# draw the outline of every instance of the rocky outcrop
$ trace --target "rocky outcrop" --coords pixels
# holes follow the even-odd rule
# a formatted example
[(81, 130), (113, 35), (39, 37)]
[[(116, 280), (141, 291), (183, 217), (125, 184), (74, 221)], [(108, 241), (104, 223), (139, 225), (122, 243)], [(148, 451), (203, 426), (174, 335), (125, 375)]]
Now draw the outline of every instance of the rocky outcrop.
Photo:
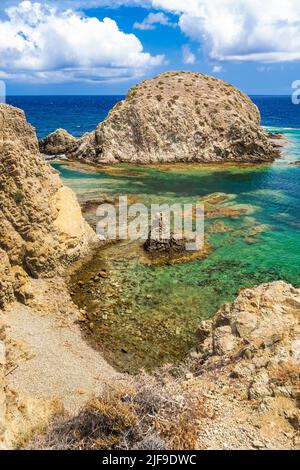
[(226, 304), (212, 319), (201, 323), (197, 332), (197, 347), (198, 351), (193, 360), (194, 391), (205, 390), (206, 405), (215, 419), (203, 419), (203, 431), (199, 435), (203, 446), (216, 449), (280, 449), (299, 449), (300, 439), (300, 413), (299, 409), (300, 387), (300, 290), (282, 281), (251, 288), (243, 289), (232, 304)]
[(279, 344), (281, 349), (286, 347), (286, 359), (300, 360), (300, 342), (294, 341), (300, 338), (300, 290), (281, 281), (268, 284), (264, 284), (257, 287), (242, 290), (232, 305), (226, 303), (212, 320), (206, 321), (201, 324), (197, 332), (198, 340), (198, 349), (211, 352), (213, 356), (234, 356), (238, 354), (244, 354), (248, 351), (256, 352), (261, 349), (265, 351)]
[(148, 237), (143, 246), (145, 251), (150, 254), (154, 256), (160, 254), (173, 256), (171, 255), (181, 254), (186, 252), (186, 245), (188, 242), (188, 240), (184, 238), (176, 239), (173, 231), (168, 232), (168, 221), (162, 212), (157, 214), (153, 221), (150, 229), (148, 235)]
[(8, 304), (14, 299), (13, 278), (12, 274), (11, 267), (8, 256), (4, 251), (0, 249), (0, 309), (4, 307)]
[(78, 142), (77, 149), (69, 152), (69, 157), (97, 163), (131, 162), (140, 163), (175, 162), (271, 162), (279, 153), (278, 147), (272, 143), (270, 139), (260, 126), (260, 113), (251, 100), (236, 88), (214, 77), (190, 72), (167, 72), (153, 79), (145, 81), (130, 90), (126, 99), (115, 106), (107, 117), (94, 132), (87, 134)]
[(38, 144), (34, 130), (26, 121), (24, 113), (20, 110), (1, 103), (0, 108), (0, 247), (0, 255), (5, 261), (1, 268), (3, 272), (2, 281), (5, 287), (2, 291), (1, 297), (9, 298), (11, 294), (8, 286), (9, 270), (9, 265), (13, 268), (17, 266), (32, 277), (49, 277), (62, 273), (65, 267), (86, 254), (90, 248), (90, 244), (96, 240), (95, 234), (82, 217), (80, 207), (72, 191), (61, 184), (58, 174), (46, 163), (39, 153)]
[(280, 396), (299, 399), (300, 395), (300, 290), (281, 281), (268, 284), (264, 284), (254, 288), (243, 289), (232, 305), (226, 304), (216, 315), (212, 320), (202, 322), (197, 332), (198, 343), (197, 348), (204, 358), (202, 365), (203, 371), (213, 367), (218, 363), (231, 368), (231, 376), (237, 378), (244, 377), (248, 382), (248, 398), (262, 400), (268, 397), (276, 397)]
[(78, 140), (70, 134), (64, 129), (58, 129), (39, 142), (39, 146), (41, 153), (46, 155), (53, 156), (71, 154), (77, 149), (78, 145)]
[(146, 240), (143, 245), (144, 251), (147, 254), (151, 264), (165, 264), (185, 262), (207, 257), (211, 251), (211, 247), (208, 242), (203, 239), (201, 235), (185, 230), (184, 233), (176, 233), (169, 225), (168, 216), (162, 212), (156, 214), (153, 220)]
[(6, 351), (4, 341), (4, 335), (2, 331), (1, 324), (0, 325), (0, 451), (4, 449), (5, 447), (6, 436), (5, 434), (6, 428), (5, 430), (6, 412), (6, 404), (5, 383), (5, 375), (6, 355)]

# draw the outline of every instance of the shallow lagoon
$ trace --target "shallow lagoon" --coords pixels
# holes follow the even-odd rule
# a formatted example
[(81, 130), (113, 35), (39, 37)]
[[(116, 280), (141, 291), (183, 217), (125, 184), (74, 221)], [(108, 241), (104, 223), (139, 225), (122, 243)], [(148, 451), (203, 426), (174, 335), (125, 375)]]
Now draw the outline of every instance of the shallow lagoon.
[[(97, 285), (75, 293), (74, 300), (81, 306), (87, 306), (88, 323), (84, 323), (84, 329), (89, 339), (102, 350), (110, 362), (122, 370), (134, 371), (141, 367), (152, 368), (163, 363), (181, 361), (194, 345), (195, 330), (201, 319), (211, 317), (224, 302), (232, 300), (240, 288), (274, 280), (282, 279), (300, 286), (300, 166), (290, 165), (294, 161), (300, 159), (300, 130), (286, 130), (287, 143), (282, 159), (269, 166), (236, 166), (228, 165), (221, 167), (187, 165), (146, 167), (125, 165), (95, 169), (87, 166), (58, 163), (52, 165), (59, 170), (64, 183), (73, 188), (82, 203), (103, 194), (116, 195), (133, 195), (143, 202), (195, 202), (206, 195), (218, 192), (235, 196), (222, 203), (222, 207), (242, 207), (248, 210), (234, 218), (220, 216), (206, 221), (205, 228), (213, 251), (206, 259), (168, 266), (149, 266), (142, 261), (142, 251), (136, 244), (124, 243), (99, 250), (93, 263), (79, 274), (86, 284), (101, 268), (106, 267), (109, 273), (108, 279), (101, 279)], [(216, 222), (223, 223), (223, 230), (214, 229)]]

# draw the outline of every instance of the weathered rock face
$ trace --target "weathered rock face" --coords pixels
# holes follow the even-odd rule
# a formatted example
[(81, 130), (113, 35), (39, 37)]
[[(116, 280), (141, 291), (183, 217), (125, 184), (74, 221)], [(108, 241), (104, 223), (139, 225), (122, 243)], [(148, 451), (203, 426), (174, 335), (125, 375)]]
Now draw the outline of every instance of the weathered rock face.
[(232, 305), (226, 303), (215, 316), (213, 320), (202, 322), (197, 333), (199, 341), (198, 347), (202, 350), (210, 348), (214, 355), (236, 354), (244, 348), (268, 348), (279, 342), (291, 337), (292, 333), (300, 333), (300, 290), (282, 281), (269, 284), (264, 284), (254, 288), (243, 289)]
[(5, 362), (6, 364), (5, 355), (5, 346), (3, 338), (0, 330), (0, 450), (5, 449), (6, 445), (5, 427), (6, 415), (6, 404), (5, 383)]
[(11, 267), (8, 256), (4, 251), (0, 249), (0, 309), (9, 303), (14, 299), (13, 278)]
[(32, 277), (49, 277), (62, 272), (65, 266), (86, 254), (90, 247), (90, 243), (96, 240), (95, 234), (82, 217), (79, 205), (73, 193), (62, 185), (58, 176), (39, 154), (38, 144), (34, 130), (26, 121), (24, 114), (21, 110), (0, 103), (0, 251), (0, 255), (5, 262), (1, 264), (3, 289), (0, 298), (10, 298), (10, 292), (7, 280), (9, 276), (9, 265), (13, 268), (17, 266)]
[(49, 155), (60, 155), (73, 153), (77, 149), (78, 145), (78, 140), (70, 134), (64, 129), (59, 129), (52, 133), (44, 139), (39, 142), (39, 147), (42, 154)]
[(193, 366), (192, 370), (195, 378), (195, 394), (204, 391), (210, 416), (203, 420), (199, 439), (204, 448), (223, 449), (299, 449), (300, 412), (299, 408), (300, 388), (300, 290), (284, 282), (280, 281), (242, 290), (232, 304), (224, 305), (212, 320), (202, 322), (197, 332), (198, 354), (194, 353), (192, 362)]
[(232, 86), (216, 78), (191, 72), (169, 72), (142, 83), (130, 90), (126, 99), (116, 105), (105, 120), (97, 128), (95, 132), (85, 135), (78, 143), (78, 149), (68, 154), (73, 158), (100, 163), (129, 162), (145, 163), (168, 162), (271, 162), (279, 153), (278, 149), (260, 127), (260, 115), (257, 108), (248, 97)]
[(300, 290), (281, 281), (268, 284), (264, 284), (257, 287), (243, 290), (231, 305), (227, 304), (220, 310), (212, 320), (202, 322), (197, 332), (198, 344), (198, 350), (209, 358), (204, 361), (204, 367), (209, 367), (221, 360), (223, 364), (233, 366), (232, 375), (244, 377), (249, 380), (248, 394), (250, 399), (262, 399), (266, 397), (285, 396), (299, 399), (300, 387)]
[(1, 323), (1, 311), (15, 299), (26, 302), (32, 295), (28, 286), (28, 277), (49, 277), (62, 274), (67, 265), (87, 254), (93, 243), (97, 241), (96, 235), (82, 217), (80, 207), (72, 191), (62, 185), (57, 174), (44, 160), (39, 153), (38, 144), (34, 130), (26, 121), (24, 113), (20, 110), (0, 103), (0, 449), (10, 448), (11, 444), (7, 429), (9, 403), (17, 409), (14, 396), (8, 399), (8, 390), (6, 378), (6, 345), (5, 330)]

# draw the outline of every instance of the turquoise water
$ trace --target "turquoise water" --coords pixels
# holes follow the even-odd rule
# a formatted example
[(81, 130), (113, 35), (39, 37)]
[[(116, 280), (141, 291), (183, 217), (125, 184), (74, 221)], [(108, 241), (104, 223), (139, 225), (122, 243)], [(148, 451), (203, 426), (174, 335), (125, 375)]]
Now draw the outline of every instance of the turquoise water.
[[(167, 362), (181, 361), (195, 343), (195, 331), (201, 319), (211, 317), (224, 302), (233, 300), (240, 288), (278, 279), (282, 279), (300, 286), (300, 217), (300, 166), (294, 166), (290, 163), (300, 159), (300, 107), (292, 105), (290, 97), (257, 96), (252, 98), (261, 111), (262, 124), (272, 131), (284, 132), (288, 143), (284, 150), (282, 159), (269, 166), (182, 166), (162, 167), (118, 166), (96, 169), (81, 165), (53, 164), (60, 172), (65, 184), (74, 189), (81, 203), (92, 200), (101, 202), (103, 195), (128, 195), (147, 204), (154, 202), (195, 202), (208, 194), (223, 193), (231, 197), (218, 204), (214, 219), (207, 214), (205, 222), (206, 237), (211, 246), (211, 253), (205, 258), (174, 265), (157, 266), (145, 264), (143, 250), (138, 243), (125, 243), (99, 250), (90, 264), (75, 276), (74, 301), (87, 309), (86, 322), (82, 327), (88, 339), (101, 349), (109, 361), (120, 369), (133, 371), (141, 367), (152, 368)], [(77, 136), (94, 129), (122, 97), (114, 96), (69, 96), (37, 97), (8, 97), (8, 102), (25, 110), (27, 118), (36, 128), (39, 139), (60, 126)], [(96, 283), (93, 278), (105, 265), (109, 276)], [(94, 223), (96, 205), (91, 205), (84, 215)], [(78, 276), (83, 279), (84, 288), (78, 289)], [(232, 217), (232, 209), (240, 211), (236, 217)]]
[[(269, 166), (216, 168), (186, 167), (162, 169), (122, 166), (116, 175), (109, 171), (82, 171), (73, 169), (63, 165), (55, 164), (66, 184), (72, 187), (83, 200), (93, 197), (100, 193), (127, 194), (137, 195), (146, 202), (195, 201), (201, 196), (217, 192), (235, 195), (234, 204), (251, 206), (250, 213), (240, 217), (238, 221), (230, 221), (232, 231), (209, 237), (215, 249), (208, 261), (201, 263), (201, 267), (216, 265), (221, 261), (240, 265), (240, 273), (253, 273), (254, 278), (263, 271), (269, 279), (270, 273), (277, 278), (282, 277), (290, 282), (300, 283), (300, 239), (299, 235), (300, 225), (299, 211), (300, 207), (300, 167), (289, 165), (290, 161), (300, 159), (300, 131), (293, 131), (286, 134), (289, 139), (289, 145), (286, 149), (283, 159)], [(255, 244), (245, 243), (243, 236), (247, 229), (260, 224), (269, 225), (268, 229), (259, 235)], [(224, 275), (228, 283), (232, 283), (231, 276), (225, 270)], [(242, 229), (241, 235), (232, 235)], [(129, 176), (131, 171), (135, 176)]]
[[(144, 263), (141, 246), (128, 243), (99, 250), (91, 266), (85, 266), (81, 274), (88, 287), (77, 293), (76, 302), (87, 309), (87, 322), (93, 324), (93, 329), (83, 326), (88, 338), (103, 351), (108, 360), (122, 370), (135, 370), (141, 367), (152, 368), (165, 362), (181, 361), (193, 346), (195, 330), (201, 319), (211, 317), (224, 302), (232, 300), (240, 287), (250, 286), (263, 282), (282, 279), (300, 286), (300, 217), (300, 166), (291, 166), (291, 162), (300, 160), (300, 107), (293, 106), (289, 97), (258, 97), (251, 97), (261, 111), (263, 125), (272, 131), (284, 132), (288, 142), (281, 159), (269, 166), (228, 166), (218, 167), (184, 166), (162, 167), (120, 166), (97, 169), (80, 165), (53, 164), (60, 172), (65, 184), (74, 189), (82, 203), (92, 200), (99, 201), (106, 195), (114, 196), (127, 194), (147, 204), (154, 202), (196, 202), (203, 196), (217, 192), (231, 196), (221, 204), (216, 218), (206, 217), (205, 232), (211, 247), (211, 254), (206, 258), (175, 265), (151, 266)], [(8, 97), (8, 102), (25, 110), (27, 118), (36, 128), (40, 139), (60, 126), (77, 136), (94, 129), (121, 97), (59, 96), (53, 97)], [(106, 265), (110, 276), (98, 285), (89, 281), (90, 277), (99, 271), (102, 265)], [(95, 206), (92, 205), (86, 213), (88, 220), (95, 221)], [(245, 209), (236, 217), (230, 217), (230, 209)]]
[[(274, 280), (282, 279), (300, 286), (300, 167), (291, 164), (300, 158), (300, 130), (286, 130), (285, 134), (287, 141), (282, 158), (271, 165), (257, 166), (177, 166), (147, 167), (126, 165), (96, 169), (89, 167), (54, 163), (65, 183), (74, 189), (81, 201), (96, 199), (100, 195), (133, 195), (146, 204), (153, 202), (196, 202), (204, 196), (215, 193), (230, 195), (230, 199), (218, 205), (221, 211), (216, 218), (207, 218), (205, 225), (206, 234), (212, 249), (211, 253), (206, 259), (168, 266), (146, 266), (130, 244), (121, 249), (113, 247), (104, 250), (100, 256), (110, 261), (111, 278), (122, 286), (122, 298), (115, 307), (107, 306), (103, 297), (90, 311), (96, 326), (93, 334), (112, 362), (123, 370), (127, 370), (120, 352), (126, 345), (126, 365), (129, 360), (136, 368), (144, 366), (151, 368), (167, 361), (182, 360), (193, 345), (195, 330), (201, 319), (211, 317), (224, 302), (232, 300), (240, 288)], [(225, 213), (227, 208), (244, 209), (237, 217), (231, 218)], [(103, 323), (100, 313), (103, 306), (110, 316), (110, 324)], [(224, 225), (221, 231), (214, 228), (217, 221)], [(84, 296), (81, 300), (81, 306), (88, 302), (89, 297)], [(126, 316), (128, 309), (131, 313)]]

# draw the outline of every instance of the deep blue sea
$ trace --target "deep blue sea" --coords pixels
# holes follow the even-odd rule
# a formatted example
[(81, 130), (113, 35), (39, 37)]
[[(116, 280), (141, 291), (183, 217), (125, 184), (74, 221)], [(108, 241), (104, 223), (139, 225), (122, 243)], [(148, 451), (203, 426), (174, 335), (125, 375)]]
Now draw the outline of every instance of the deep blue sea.
[[(122, 96), (8, 96), (7, 102), (24, 110), (28, 120), (36, 129), (39, 138), (42, 138), (58, 128), (64, 128), (77, 137), (92, 130), (105, 118), (112, 107), (124, 97)], [(279, 128), (296, 129), (300, 128), (300, 106), (293, 105), (289, 96), (252, 96), (251, 98), (259, 108), (262, 116), (262, 124), (265, 126)]]
[(97, 125), (105, 118), (112, 107), (118, 102), (123, 99), (123, 96), (8, 96), (7, 103), (23, 109), (25, 111), (27, 119), (36, 129), (39, 140), (58, 128), (63, 128), (70, 132), (74, 136), (79, 137), (85, 133), (94, 130)]

